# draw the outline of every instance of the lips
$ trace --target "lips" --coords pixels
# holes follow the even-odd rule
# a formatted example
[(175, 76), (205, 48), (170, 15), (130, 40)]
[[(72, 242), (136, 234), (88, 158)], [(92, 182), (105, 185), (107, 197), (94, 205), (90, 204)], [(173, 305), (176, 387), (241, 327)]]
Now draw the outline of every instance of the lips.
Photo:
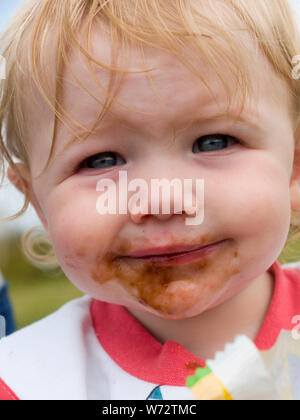
[(155, 247), (136, 251), (126, 255), (121, 256), (127, 258), (144, 261), (153, 262), (159, 262), (176, 261), (184, 263), (193, 260), (193, 259), (203, 257), (208, 254), (215, 249), (225, 241), (219, 241), (202, 246), (198, 245), (186, 246), (188, 245), (172, 245), (164, 247)]

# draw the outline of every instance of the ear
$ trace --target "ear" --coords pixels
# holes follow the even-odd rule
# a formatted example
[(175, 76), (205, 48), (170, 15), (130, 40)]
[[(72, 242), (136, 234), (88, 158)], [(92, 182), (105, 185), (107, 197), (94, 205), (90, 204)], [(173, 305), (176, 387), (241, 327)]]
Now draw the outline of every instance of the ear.
[[(15, 163), (21, 175), (25, 185), (26, 190), (27, 190), (30, 203), (32, 204), (46, 231), (48, 231), (48, 223), (45, 216), (43, 211), (40, 206), (32, 187), (32, 184), (30, 172), (27, 167), (24, 163)], [(10, 165), (7, 170), (7, 177), (18, 190), (23, 194), (25, 194), (20, 178), (14, 169)]]

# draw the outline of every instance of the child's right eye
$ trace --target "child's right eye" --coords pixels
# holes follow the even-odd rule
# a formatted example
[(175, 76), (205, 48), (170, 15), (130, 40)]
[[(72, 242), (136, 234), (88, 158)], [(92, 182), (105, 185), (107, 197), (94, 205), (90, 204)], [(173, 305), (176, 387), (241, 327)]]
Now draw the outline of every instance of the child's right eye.
[(124, 159), (118, 154), (114, 152), (103, 152), (92, 156), (82, 161), (78, 169), (102, 169), (117, 165), (126, 163)]

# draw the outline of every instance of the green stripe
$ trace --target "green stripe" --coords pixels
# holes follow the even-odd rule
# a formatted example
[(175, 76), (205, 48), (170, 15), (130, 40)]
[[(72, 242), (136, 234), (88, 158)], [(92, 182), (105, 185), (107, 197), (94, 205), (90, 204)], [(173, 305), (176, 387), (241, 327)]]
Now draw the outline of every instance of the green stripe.
[(207, 366), (203, 368), (198, 368), (193, 376), (188, 376), (186, 382), (186, 386), (190, 388), (190, 387), (194, 386), (197, 382), (206, 376), (212, 373), (212, 370), (208, 367), (210, 366)]

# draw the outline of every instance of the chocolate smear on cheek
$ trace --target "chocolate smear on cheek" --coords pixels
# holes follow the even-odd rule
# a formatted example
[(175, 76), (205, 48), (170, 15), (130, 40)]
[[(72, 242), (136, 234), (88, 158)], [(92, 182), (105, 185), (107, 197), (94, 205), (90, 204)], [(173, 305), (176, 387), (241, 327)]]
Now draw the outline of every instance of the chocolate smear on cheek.
[(161, 266), (151, 263), (134, 260), (126, 258), (112, 258), (108, 255), (99, 257), (91, 273), (93, 280), (100, 284), (104, 284), (111, 280), (118, 280), (130, 295), (136, 297), (137, 302), (150, 307), (158, 311), (167, 315), (177, 315), (190, 309), (201, 300), (205, 299), (208, 295), (212, 295), (225, 286), (232, 276), (239, 273), (237, 262), (238, 252), (229, 247), (221, 247), (220, 254), (217, 252), (198, 261), (194, 261), (188, 264), (169, 266)]

